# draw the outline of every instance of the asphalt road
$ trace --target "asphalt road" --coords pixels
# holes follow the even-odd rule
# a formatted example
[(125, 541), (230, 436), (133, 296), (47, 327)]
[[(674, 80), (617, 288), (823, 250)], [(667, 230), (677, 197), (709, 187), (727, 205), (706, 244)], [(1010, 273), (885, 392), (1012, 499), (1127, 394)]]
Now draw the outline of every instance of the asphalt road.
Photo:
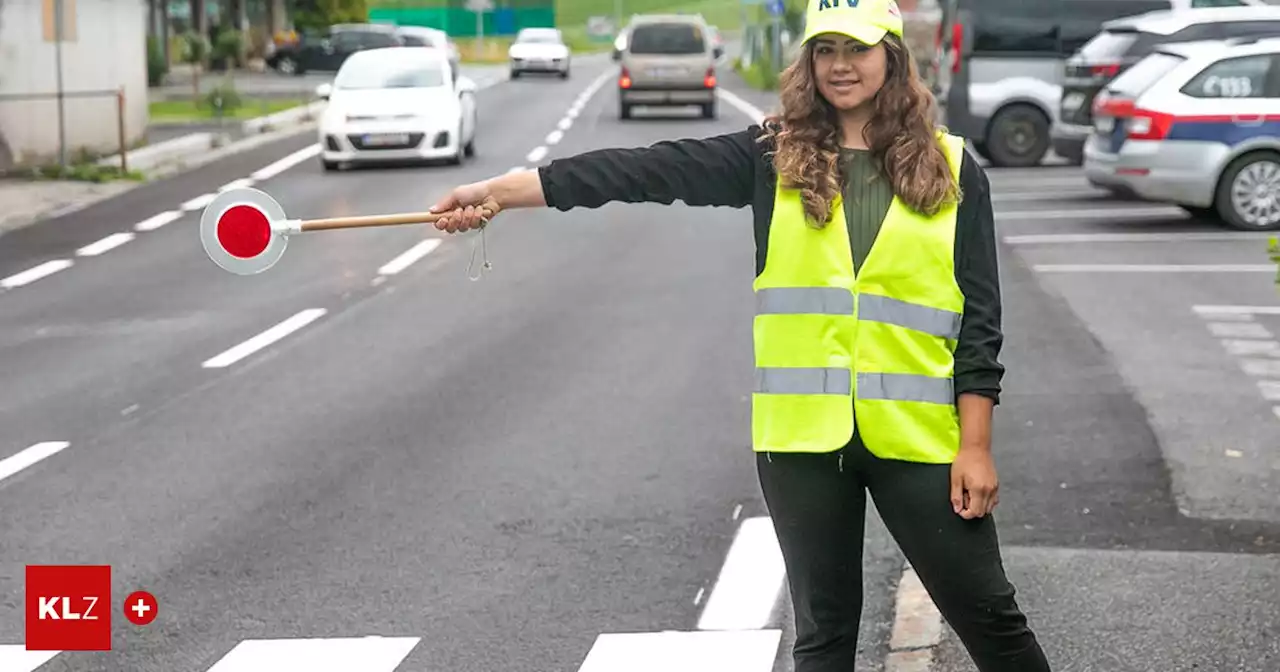
[[(524, 79), (482, 90), (479, 154), (461, 167), (382, 168), (323, 174), (306, 133), (0, 237), (0, 461), (42, 443), (48, 456), (0, 481), (0, 670), (49, 672), (104, 670), (231, 672), (265, 669), (687, 671), (786, 672), (791, 626), (749, 451), (753, 245), (746, 211), (621, 204), (571, 213), (526, 211), (504, 215), (486, 234), (492, 270), (475, 283), (466, 278), (476, 236), (440, 237), (428, 226), (330, 232), (294, 238), (282, 262), (264, 275), (238, 278), (213, 267), (199, 246), (196, 213), (213, 190), (248, 177), (301, 218), (424, 209), (451, 186), (582, 150), (739, 130), (749, 119), (727, 103), (716, 121), (673, 115), (620, 122), (602, 62), (577, 68), (572, 80)], [(1005, 273), (1008, 385), (997, 428), (1006, 565), (1058, 670), (1275, 670), (1280, 663), (1279, 419), (1267, 399), (1265, 345), (1280, 328), (1280, 315), (1206, 316), (1203, 306), (1276, 306), (1269, 274), (1208, 269), (1063, 268), (1061, 264), (1259, 264), (1263, 242), (1144, 205), (1098, 199), (1072, 168), (992, 172)], [(23, 656), (24, 564), (112, 564), (114, 651)], [(867, 534), (866, 605), (858, 670), (880, 670), (889, 642), (901, 557), (872, 512)], [(1214, 234), (1222, 240), (1070, 239), (1014, 236), (1185, 231)], [(158, 597), (160, 617), (144, 628), (123, 619), (124, 595), (140, 588)], [(935, 670), (972, 670), (948, 631)], [(766, 109), (771, 101), (726, 76), (725, 87)], [(597, 80), (605, 84), (563, 129), (566, 113)]]

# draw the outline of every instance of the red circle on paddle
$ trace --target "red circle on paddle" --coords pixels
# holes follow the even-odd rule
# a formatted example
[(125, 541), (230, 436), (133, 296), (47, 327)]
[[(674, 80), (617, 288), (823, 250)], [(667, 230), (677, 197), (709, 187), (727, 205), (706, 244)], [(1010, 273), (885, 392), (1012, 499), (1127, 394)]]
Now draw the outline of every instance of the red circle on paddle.
[(266, 250), (271, 240), (272, 231), (268, 217), (260, 209), (247, 205), (237, 205), (224, 212), (217, 224), (217, 237), (220, 245), (229, 255), (246, 259), (258, 256)]

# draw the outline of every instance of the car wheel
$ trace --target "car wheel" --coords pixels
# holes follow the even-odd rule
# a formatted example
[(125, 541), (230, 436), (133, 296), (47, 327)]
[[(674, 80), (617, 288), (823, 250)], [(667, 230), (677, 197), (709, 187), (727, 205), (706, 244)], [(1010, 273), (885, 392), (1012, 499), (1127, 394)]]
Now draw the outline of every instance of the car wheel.
[(1280, 154), (1269, 151), (1261, 151), (1241, 156), (1228, 165), (1219, 182), (1215, 197), (1217, 212), (1228, 225), (1239, 230), (1265, 231), (1280, 230)]
[(520, 71), (513, 68), (510, 72), (510, 79), (518, 79), (521, 75)]
[(709, 119), (715, 119), (717, 115), (717, 107), (715, 103), (702, 104), (702, 117)]
[(625, 120), (632, 118), (632, 106), (623, 102), (619, 102), (619, 118)]
[(1050, 122), (1041, 111), (1028, 105), (1013, 105), (1000, 110), (993, 119), (985, 140), (992, 165), (999, 167), (1031, 167), (1039, 164), (1047, 152), (1051, 143), (1050, 134)]
[(279, 73), (286, 75), (294, 75), (299, 74), (297, 61), (288, 56), (284, 56), (277, 61), (276, 68)]

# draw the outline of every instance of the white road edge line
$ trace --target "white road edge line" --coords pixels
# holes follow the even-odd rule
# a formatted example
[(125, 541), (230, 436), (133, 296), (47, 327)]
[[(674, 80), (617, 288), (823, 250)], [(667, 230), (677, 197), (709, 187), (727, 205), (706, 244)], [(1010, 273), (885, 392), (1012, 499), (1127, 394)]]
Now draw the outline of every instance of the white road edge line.
[(1176, 208), (1146, 207), (1119, 207), (1098, 209), (1011, 211), (995, 211), (995, 220), (1016, 218), (1030, 220), (1061, 219), (1095, 219), (1099, 218), (1114, 219), (1129, 217), (1136, 218), (1169, 218), (1186, 219), (1186, 213)]
[(251, 178), (257, 181), (267, 180), (310, 158), (319, 155), (322, 147), (317, 143), (297, 151), (258, 170), (251, 174)]
[(1223, 264), (1184, 264), (1178, 265), (1166, 264), (1042, 264), (1033, 267), (1036, 272), (1117, 273), (1173, 273), (1182, 272), (1193, 273), (1197, 272), (1208, 273), (1276, 273), (1275, 265)]
[(1268, 236), (1242, 232), (1237, 234), (1227, 233), (1205, 233), (1190, 232), (1188, 233), (1108, 233), (1086, 234), (1037, 234), (1004, 236), (1001, 240), (1006, 244), (1017, 245), (1119, 242), (1149, 243), (1154, 242), (1233, 242), (1245, 240), (1266, 239)]
[(33, 445), (15, 454), (0, 461), (0, 482), (5, 479), (67, 448), (71, 443), (64, 441), (44, 441)]
[(942, 618), (931, 598), (913, 569), (907, 564), (904, 568), (896, 593), (894, 622), (891, 634), (890, 651), (885, 662), (885, 672), (912, 672), (929, 670), (932, 665), (932, 649), (940, 643), (942, 635)]
[(401, 272), (436, 249), (443, 242), (438, 238), (431, 238), (420, 242), (382, 266), (377, 272), (381, 275), (393, 275)]
[(1230, 305), (1194, 305), (1192, 310), (1203, 315), (1227, 314), (1248, 315), (1280, 315), (1280, 306), (1273, 305), (1265, 306)]
[(143, 232), (153, 231), (165, 225), (181, 218), (184, 213), (179, 210), (173, 210), (160, 213), (138, 223), (134, 227), (136, 231)]
[(12, 275), (0, 280), (0, 288), (11, 289), (29, 284), (72, 266), (74, 262), (64, 259), (57, 259), (48, 261), (27, 270)]
[(697, 630), (758, 630), (767, 625), (784, 584), (785, 572), (783, 560), (771, 519), (767, 516), (743, 519), (698, 623)]
[(245, 188), (253, 186), (255, 182), (252, 178), (242, 178), (228, 183), (218, 189), (218, 193), (220, 193), (231, 190)]
[(763, 122), (765, 114), (761, 110), (743, 99), (721, 87), (716, 87), (716, 94), (723, 100), (738, 110), (751, 119), (754, 123), (759, 124)]
[(77, 256), (97, 256), (126, 243), (134, 239), (136, 235), (130, 232), (120, 232), (105, 237), (95, 242), (80, 248), (76, 251)]
[(993, 203), (1006, 202), (1041, 201), (1041, 200), (1056, 201), (1089, 196), (1100, 197), (1108, 196), (1109, 192), (1102, 189), (1070, 189), (1062, 191), (1057, 191), (1047, 197), (1043, 194), (1023, 192), (993, 193), (990, 198)]
[(221, 368), (229, 366), (254, 353), (282, 339), (291, 333), (300, 329), (326, 314), (328, 310), (321, 308), (314, 308), (301, 311), (286, 320), (202, 363), (203, 368)]

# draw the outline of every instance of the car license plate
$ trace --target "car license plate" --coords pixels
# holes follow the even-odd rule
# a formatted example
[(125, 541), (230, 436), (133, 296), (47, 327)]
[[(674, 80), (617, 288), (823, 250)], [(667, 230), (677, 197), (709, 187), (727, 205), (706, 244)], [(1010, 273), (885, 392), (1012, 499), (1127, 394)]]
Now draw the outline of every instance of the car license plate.
[(370, 146), (382, 146), (408, 144), (408, 136), (405, 134), (366, 134), (363, 139), (364, 144)]
[(676, 68), (653, 68), (648, 71), (649, 75), (652, 77), (662, 78), (669, 77), (677, 77), (683, 75), (683, 70)]
[(1062, 101), (1061, 106), (1063, 110), (1075, 111), (1083, 105), (1084, 101), (1084, 94), (1079, 92), (1072, 92), (1065, 96)]
[(1094, 123), (1095, 129), (1102, 134), (1110, 134), (1114, 128), (1114, 119), (1110, 117), (1096, 117)]

